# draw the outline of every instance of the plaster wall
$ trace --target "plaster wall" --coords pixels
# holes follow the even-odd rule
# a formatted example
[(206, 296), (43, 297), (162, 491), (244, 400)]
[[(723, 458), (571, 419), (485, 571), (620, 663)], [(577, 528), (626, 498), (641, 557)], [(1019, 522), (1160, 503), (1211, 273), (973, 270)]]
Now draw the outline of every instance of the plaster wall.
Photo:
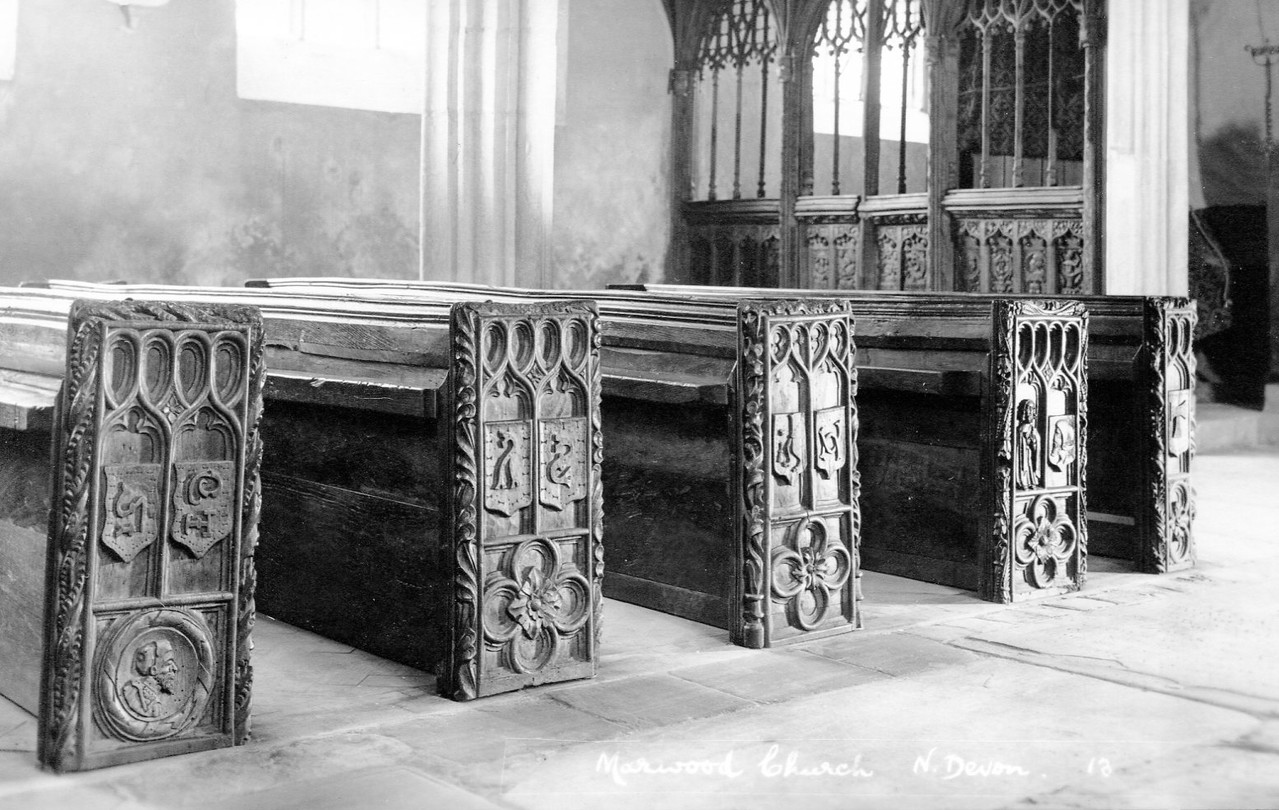
[(237, 99), (234, 0), (177, 0), (159, 8), (132, 8), (137, 30), (125, 31), (119, 6), (81, 0), (29, 0), (20, 4), (15, 77), (0, 85), (0, 284), (51, 277), (202, 284), (235, 284), (254, 276), (303, 274), (414, 277), (418, 266), (419, 117)]
[[(1253, 0), (1191, 0), (1191, 23), (1193, 35), (1191, 113), (1193, 143), (1190, 191), (1192, 208), (1225, 205), (1266, 205), (1266, 163), (1263, 150), (1265, 102), (1265, 71), (1244, 48), (1269, 42), (1279, 45), (1279, 3)], [(1279, 83), (1279, 56), (1273, 57), (1274, 82)]]
[(560, 288), (593, 288), (614, 282), (662, 281), (670, 226), (668, 166), (671, 108), (666, 86), (673, 59), (670, 30), (660, 0), (569, 0), (566, 37), (567, 44), (562, 108), (556, 117), (551, 284)]

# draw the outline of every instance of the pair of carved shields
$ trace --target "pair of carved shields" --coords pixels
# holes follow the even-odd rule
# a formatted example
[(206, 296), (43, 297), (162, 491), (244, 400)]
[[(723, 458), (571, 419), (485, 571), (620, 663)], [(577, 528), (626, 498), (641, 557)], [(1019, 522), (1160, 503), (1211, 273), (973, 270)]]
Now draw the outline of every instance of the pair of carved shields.
[[(178, 462), (174, 465), (176, 476), (172, 490), (170, 537), (197, 557), (202, 557), (215, 545), (228, 537), (234, 522), (233, 510), (235, 493), (234, 461)], [(160, 464), (105, 464), (106, 498), (102, 542), (124, 562), (132, 562), (139, 552), (149, 547), (159, 537), (160, 502), (159, 495), (163, 470)]]
[[(535, 481), (539, 504), (559, 512), (586, 497), (589, 478), (587, 467), (590, 454), (588, 445), (589, 425), (585, 418), (537, 419), (538, 445), (535, 451), (532, 445), (533, 420), (501, 421), (485, 425), (485, 509), (506, 517), (514, 516), (533, 504)], [(534, 467), (534, 455), (539, 465)]]
[(257, 542), (259, 437), (263, 372), (260, 316), (248, 307), (132, 301), (99, 303), (75, 303), (69, 321), (67, 369), (55, 424), (55, 506), (50, 522), (44, 670), (40, 712), (39, 759), (54, 770), (79, 770), (240, 743), (248, 737), (251, 675), (249, 635), (253, 620), (253, 550)]
[(595, 671), (603, 559), (601, 465), (599, 336), (595, 306), (587, 303), (527, 304), (455, 304), (451, 324), (453, 366), (450, 371), (452, 488), (448, 511), (454, 566), (450, 655), (440, 689), (460, 701), (540, 683), (591, 677)]

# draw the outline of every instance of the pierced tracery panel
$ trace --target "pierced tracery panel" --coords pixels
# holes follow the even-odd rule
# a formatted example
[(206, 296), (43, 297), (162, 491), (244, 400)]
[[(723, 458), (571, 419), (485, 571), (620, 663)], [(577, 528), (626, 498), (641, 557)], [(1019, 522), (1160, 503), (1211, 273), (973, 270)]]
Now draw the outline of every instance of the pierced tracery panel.
[(961, 160), (961, 186), (974, 188), (1077, 185), (1082, 182), (1085, 107), (1084, 80), (1088, 56), (1081, 37), (1082, 0), (974, 0), (961, 26), (959, 71), (960, 83), (957, 136)]
[(860, 534), (859, 485), (855, 437), (857, 432), (855, 351), (852, 320), (846, 303), (834, 301), (743, 303), (739, 309), (740, 342), (738, 388), (740, 482), (737, 487), (741, 506), (738, 519), (741, 540), (739, 593), (742, 612), (733, 629), (735, 641), (749, 647), (766, 647), (815, 632), (844, 632), (859, 624), (857, 605), (858, 551)]
[(781, 127), (781, 89), (776, 64), (779, 53), (778, 25), (766, 0), (726, 0), (717, 4), (705, 19), (696, 57), (696, 146), (694, 158), (692, 199), (711, 201), (725, 199), (762, 198), (776, 195)]
[[(928, 140), (927, 75), (920, 48), (924, 33), (923, 0), (829, 0), (812, 36), (810, 55), (813, 140), (812, 166), (803, 178), (801, 194), (862, 194), (863, 149), (876, 153), (896, 181), (882, 193), (904, 193), (924, 190), (923, 161)], [(879, 48), (867, 48), (870, 15), (878, 14)], [(879, 81), (871, 86), (866, 80), (866, 75), (879, 75)], [(868, 122), (880, 122), (868, 130)]]

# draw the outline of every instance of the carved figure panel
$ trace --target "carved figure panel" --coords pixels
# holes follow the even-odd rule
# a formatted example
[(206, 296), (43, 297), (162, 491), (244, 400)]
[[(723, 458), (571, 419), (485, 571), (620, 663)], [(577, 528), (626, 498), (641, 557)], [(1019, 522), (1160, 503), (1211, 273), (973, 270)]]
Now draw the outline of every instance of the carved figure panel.
[(958, 289), (972, 292), (1048, 294), (1085, 294), (1091, 291), (1091, 282), (1085, 274), (1085, 245), (1082, 234), (1082, 221), (1075, 215), (1058, 218), (1009, 218), (967, 213), (955, 220), (954, 232), (955, 250), (958, 267), (956, 283)]
[(534, 305), (456, 304), (452, 318), (453, 366), (451, 378), (453, 467), (449, 508), (454, 566), (450, 657), (440, 688), (453, 699), (466, 700), (540, 683), (587, 677), (594, 675), (603, 568), (599, 340), (595, 307), (586, 303)]
[(1086, 528), (1084, 498), (1086, 459), (1086, 385), (1087, 315), (1078, 301), (997, 301), (993, 367), (997, 445), (995, 463), (994, 537), (989, 551), (989, 575), (983, 586), (983, 596), (994, 601), (1011, 601), (1040, 593), (1074, 590), (1082, 585), (1086, 566)]
[(97, 723), (119, 738), (141, 742), (172, 738), (189, 730), (200, 721), (214, 693), (217, 656), (214, 635), (208, 624), (198, 613), (185, 609), (152, 609), (118, 620), (104, 635), (105, 645), (100, 653), (96, 668), (100, 700), (95, 703)]
[[(258, 474), (261, 450), (257, 432), (263, 379), (260, 318), (248, 307), (129, 302), (97, 304), (77, 301), (69, 320), (71, 338), (57, 431), (57, 509), (50, 524), (49, 566), (56, 573), (46, 618), (47, 653), (41, 710), (40, 759), (56, 770), (74, 770), (241, 743), (249, 734), (254, 567), (259, 505)], [(97, 650), (92, 661), (83, 659), (87, 650)]]
[(738, 487), (741, 506), (737, 522), (741, 538), (740, 567), (741, 618), (733, 627), (734, 640), (747, 647), (766, 647), (815, 632), (843, 632), (857, 626), (856, 589), (860, 527), (855, 441), (857, 421), (854, 399), (856, 383), (852, 321), (845, 302), (831, 300), (799, 302), (744, 302), (739, 306), (738, 451), (742, 472)]
[(1144, 350), (1145, 357), (1147, 446), (1145, 464), (1149, 495), (1141, 529), (1141, 566), (1147, 572), (1160, 573), (1185, 569), (1194, 565), (1193, 520), (1196, 512), (1191, 472), (1194, 453), (1195, 409), (1195, 360), (1193, 345), (1197, 316), (1195, 305), (1186, 298), (1150, 298), (1146, 301)]
[(816, 289), (855, 289), (859, 286), (858, 229), (857, 221), (828, 221), (825, 217), (804, 222), (803, 228), (806, 235), (807, 254), (807, 286)]

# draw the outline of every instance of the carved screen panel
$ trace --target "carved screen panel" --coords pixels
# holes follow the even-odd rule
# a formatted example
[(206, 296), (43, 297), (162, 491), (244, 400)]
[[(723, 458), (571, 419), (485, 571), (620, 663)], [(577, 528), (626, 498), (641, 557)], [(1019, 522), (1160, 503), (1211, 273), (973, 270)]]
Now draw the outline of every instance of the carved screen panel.
[(46, 660), (41, 710), (40, 761), (58, 770), (76, 770), (241, 743), (248, 737), (251, 670), (249, 657), (259, 503), (258, 472), (261, 450), (257, 429), (263, 380), (260, 318), (251, 308), (139, 302), (100, 304), (77, 302), (70, 315), (70, 342), (56, 438), (56, 506), (50, 525)]
[(744, 303), (739, 306), (740, 345), (737, 384), (741, 476), (739, 484), (739, 583), (742, 613), (732, 628), (735, 642), (758, 649), (820, 633), (852, 631), (859, 621), (856, 601), (860, 529), (859, 484), (855, 438), (857, 431), (855, 351), (852, 320), (847, 303), (836, 301)]
[(1150, 441), (1145, 462), (1148, 468), (1147, 509), (1142, 541), (1141, 567), (1148, 572), (1161, 573), (1192, 567), (1195, 562), (1193, 523), (1195, 515), (1195, 495), (1191, 480), (1191, 465), (1195, 450), (1195, 360), (1193, 342), (1197, 314), (1195, 304), (1186, 298), (1148, 298), (1146, 302), (1146, 323), (1145, 354), (1147, 381), (1147, 420)]
[(1085, 473), (1087, 316), (1079, 302), (1003, 301), (996, 304), (993, 370), (996, 457), (994, 461), (995, 508), (994, 543), (986, 552), (992, 556), (982, 596), (993, 601), (1010, 602), (1036, 595), (1076, 590), (1083, 585), (1086, 567)]
[(804, 227), (807, 251), (807, 286), (814, 289), (855, 289), (859, 287), (859, 239), (860, 229), (855, 221), (841, 222), (818, 219), (806, 221)]
[(777, 225), (752, 222), (733, 222), (732, 212), (724, 212), (724, 216), (714, 224), (695, 223), (689, 226), (689, 264), (691, 279), (694, 283), (713, 285), (775, 287), (779, 284), (780, 262), (780, 233)]
[(1082, 220), (1073, 214), (1059, 218), (1030, 219), (1006, 217), (997, 219), (966, 215), (955, 219), (956, 284), (960, 291), (973, 292), (1047, 294), (1081, 294), (1091, 291), (1091, 280), (1085, 272), (1085, 245)]
[(960, 34), (958, 129), (961, 186), (972, 188), (1077, 185), (1082, 182), (1085, 132), (1085, 73), (1090, 56), (1081, 28), (1084, 0), (977, 0), (970, 4)]
[(594, 304), (503, 305), (466, 303), (454, 306), (452, 323), (453, 365), (450, 388), (453, 404), (450, 520), (455, 568), (450, 664), (441, 682), (444, 692), (463, 701), (541, 683), (592, 677), (595, 672), (603, 573), (599, 337)]
[(708, 201), (776, 197), (780, 178), (778, 153), (781, 141), (781, 77), (776, 65), (779, 50), (778, 25), (767, 0), (717, 0), (707, 4), (707, 12), (701, 19), (695, 73), (686, 80), (690, 86), (678, 88), (683, 93), (692, 88), (696, 102), (695, 108), (691, 199)]
[(875, 276), (872, 288), (883, 290), (905, 290), (920, 291), (929, 289), (928, 260), (928, 228), (925, 215), (908, 215), (874, 220), (875, 250)]

